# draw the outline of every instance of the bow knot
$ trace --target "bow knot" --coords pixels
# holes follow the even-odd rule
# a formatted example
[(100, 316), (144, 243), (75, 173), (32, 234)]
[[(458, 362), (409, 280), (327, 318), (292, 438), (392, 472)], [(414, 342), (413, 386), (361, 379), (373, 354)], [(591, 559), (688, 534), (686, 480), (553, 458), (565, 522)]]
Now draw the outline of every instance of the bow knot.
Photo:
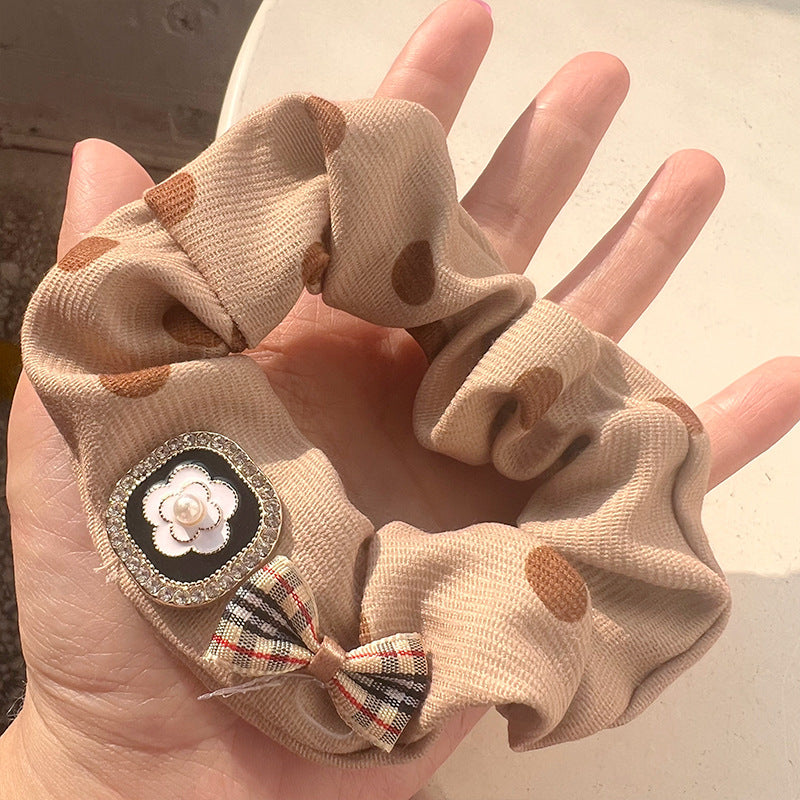
[[(318, 613), (311, 590), (289, 559), (279, 555), (241, 585), (225, 608), (204, 658), (224, 666), (230, 671), (257, 679), (240, 687), (242, 691), (262, 688), (270, 677), (300, 671), (315, 678), (325, 685), (338, 714), (351, 729), (379, 748), (390, 751), (415, 712), (422, 704), (428, 689), (427, 660), (419, 634), (397, 634), (368, 643), (348, 652), (330, 637), (318, 634)], [(218, 691), (222, 695), (235, 692), (238, 686)]]
[(322, 683), (327, 685), (342, 667), (346, 659), (346, 653), (331, 637), (325, 636), (318, 651), (314, 655), (306, 668), (307, 674), (318, 679)]

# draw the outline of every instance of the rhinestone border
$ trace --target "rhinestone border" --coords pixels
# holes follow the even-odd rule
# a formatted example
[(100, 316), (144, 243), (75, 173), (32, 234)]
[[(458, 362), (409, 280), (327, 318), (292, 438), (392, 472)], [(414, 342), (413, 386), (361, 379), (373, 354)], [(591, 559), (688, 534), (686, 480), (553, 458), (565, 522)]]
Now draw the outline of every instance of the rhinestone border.
[[(209, 604), (233, 589), (270, 556), (280, 533), (283, 515), (281, 501), (267, 477), (237, 443), (222, 434), (206, 431), (191, 431), (171, 438), (156, 448), (117, 481), (110, 495), (106, 512), (106, 532), (112, 549), (135, 581), (151, 598), (162, 604), (174, 607), (195, 607)], [(222, 456), (257, 497), (261, 513), (261, 522), (258, 532), (250, 543), (209, 577), (193, 582), (179, 582), (166, 577), (154, 567), (130, 535), (125, 520), (127, 504), (133, 491), (157, 469), (178, 453), (197, 448), (208, 449)]]

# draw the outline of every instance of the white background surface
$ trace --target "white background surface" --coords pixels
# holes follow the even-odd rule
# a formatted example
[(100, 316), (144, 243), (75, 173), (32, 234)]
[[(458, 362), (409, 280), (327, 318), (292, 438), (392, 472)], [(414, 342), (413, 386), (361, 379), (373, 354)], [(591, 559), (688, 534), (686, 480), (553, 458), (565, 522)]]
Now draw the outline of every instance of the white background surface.
[[(657, 299), (620, 344), (693, 405), (774, 355), (800, 354), (800, 145), (800, 0), (706, 2), (702, 0), (562, 0), (558, 2), (494, 0), (494, 42), (449, 139), (461, 193), (468, 188), (511, 123), (555, 71), (572, 56), (584, 50), (605, 50), (622, 58), (632, 75), (630, 93), (577, 191), (544, 240), (528, 271), (541, 296), (575, 265), (617, 219), (668, 154), (688, 146), (706, 149), (723, 162), (728, 186), (716, 213)], [(732, 622), (716, 647), (633, 723), (579, 742), (521, 755), (507, 750), (503, 719), (490, 713), (435, 777), (425, 796), (450, 800), (574, 800), (586, 798), (641, 799), (798, 800), (800, 793), (800, 428), (708, 495), (703, 512), (707, 533), (735, 593)], [(280, 93), (306, 90), (336, 100), (370, 95), (407, 37), (434, 5), (418, 0), (267, 0), (253, 23), (230, 83), (219, 129)]]

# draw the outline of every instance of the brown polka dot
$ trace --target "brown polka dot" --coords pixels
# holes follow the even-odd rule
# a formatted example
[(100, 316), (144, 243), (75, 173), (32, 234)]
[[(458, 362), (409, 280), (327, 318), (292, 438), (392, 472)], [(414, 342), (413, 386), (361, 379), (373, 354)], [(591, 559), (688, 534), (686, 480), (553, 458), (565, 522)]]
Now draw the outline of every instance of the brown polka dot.
[(567, 622), (576, 622), (583, 618), (588, 608), (588, 590), (581, 576), (554, 548), (546, 545), (533, 548), (525, 559), (525, 577), (543, 604), (557, 619)]
[(521, 374), (515, 381), (510, 389), (519, 402), (521, 425), (527, 430), (531, 429), (545, 414), (557, 399), (563, 388), (563, 381), (559, 372), (549, 367), (533, 367)]
[(170, 364), (125, 373), (105, 374), (98, 375), (100, 382), (106, 389), (119, 396), (131, 398), (140, 398), (153, 394), (166, 383), (170, 373)]
[(217, 347), (223, 343), (222, 339), (213, 331), (206, 326), (186, 308), (178, 303), (166, 308), (162, 318), (162, 324), (167, 333), (179, 343), (191, 346)]
[(360, 616), (359, 633), (359, 641), (361, 645), (367, 644), (373, 640), (369, 624), (365, 614), (362, 612)]
[(416, 341), (425, 355), (429, 363), (431, 363), (448, 342), (450, 338), (448, 332), (447, 328), (443, 321), (438, 320), (419, 326), (408, 328), (407, 331)]
[(231, 335), (230, 344), (230, 348), (232, 352), (237, 353), (244, 351), (248, 347), (247, 342), (244, 336), (237, 326), (234, 323)]
[(58, 261), (57, 266), (61, 269), (68, 272), (74, 272), (84, 268), (98, 258), (117, 246), (119, 242), (109, 238), (90, 236), (80, 241), (72, 248)]
[(421, 305), (428, 301), (433, 294), (435, 287), (435, 271), (430, 244), (425, 240), (417, 240), (407, 245), (397, 258), (393, 267), (391, 279), (393, 288), (398, 297), (408, 305)]
[(301, 268), (303, 281), (308, 291), (313, 294), (319, 294), (322, 290), (322, 282), (324, 274), (329, 262), (330, 257), (322, 242), (313, 242), (306, 250), (302, 261)]
[(310, 96), (305, 99), (304, 104), (306, 109), (316, 123), (319, 131), (325, 155), (328, 156), (338, 148), (345, 137), (346, 129), (346, 119), (340, 108), (333, 103), (318, 96)]
[(301, 265), (301, 275), (307, 290), (312, 294), (318, 294), (322, 292), (324, 276), (329, 264), (330, 258), (332, 236), (331, 223), (329, 219), (320, 234), (320, 241), (314, 242), (307, 247)]
[(144, 199), (155, 215), (164, 226), (169, 228), (184, 219), (194, 205), (196, 198), (196, 183), (194, 178), (189, 172), (178, 172), (144, 193)]
[(704, 429), (701, 421), (690, 407), (682, 401), (676, 398), (666, 396), (662, 397), (654, 398), (654, 402), (658, 402), (670, 409), (678, 415), (686, 427), (689, 434), (692, 435), (702, 433)]
[(332, 244), (332, 223), (329, 218), (321, 233), (321, 240), (324, 247), (326, 251), (330, 253)]

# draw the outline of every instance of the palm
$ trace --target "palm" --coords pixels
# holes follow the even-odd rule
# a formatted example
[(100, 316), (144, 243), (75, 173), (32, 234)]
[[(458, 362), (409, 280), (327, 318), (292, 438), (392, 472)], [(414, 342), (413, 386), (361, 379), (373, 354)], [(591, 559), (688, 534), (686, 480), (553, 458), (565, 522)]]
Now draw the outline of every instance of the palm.
[(423, 448), (414, 437), (411, 418), (414, 396), (427, 364), (421, 350), (405, 331), (377, 327), (325, 306), (317, 297), (305, 295), (285, 321), (252, 353), (305, 437), (327, 454), (342, 478), (349, 497), (377, 526), (400, 518), (428, 531), (451, 529), (490, 519), (513, 523), (528, 492), (524, 484), (503, 478), (492, 467), (471, 467)]
[[(112, 584), (105, 584), (86, 526), (66, 446), (25, 377), (15, 395), (9, 438), (8, 500), (11, 507), (21, 630), (30, 683), (20, 722), (70, 734), (58, 737), (61, 750), (75, 748), (74, 761), (91, 761), (99, 773), (111, 747), (115, 757), (106, 777), (125, 796), (264, 797), (409, 797), (450, 753), (480, 712), (455, 720), (428, 758), (394, 769), (345, 771), (314, 766), (282, 749), (216, 702), (198, 703), (202, 685), (161, 646), (159, 639)], [(304, 295), (289, 316), (252, 354), (304, 435), (330, 457), (351, 499), (377, 526), (399, 518), (427, 530), (453, 529), (480, 520), (514, 521), (530, 489), (501, 477), (490, 467), (469, 467), (420, 447), (410, 426), (413, 400), (427, 362), (406, 332), (378, 328), (324, 306), (317, 297)], [(572, 191), (627, 89), (627, 74), (617, 60), (603, 54), (585, 54), (563, 68), (520, 119), (464, 202), (511, 269), (523, 270), (546, 229)], [(673, 156), (633, 208), (551, 296), (596, 329), (618, 339), (654, 297), (711, 212), (721, 192), (722, 176), (715, 161), (704, 153), (689, 151)], [(423, 102), (449, 127), (487, 45), (492, 25), (481, 7), (466, 0), (447, 0), (416, 33), (378, 92)], [(762, 365), (696, 409), (712, 438), (712, 486), (778, 439), (800, 416), (800, 370), (796, 359), (785, 358)], [(97, 142), (84, 146), (73, 167), (61, 245), (63, 251), (114, 208), (141, 195), (151, 181), (131, 159), (109, 145)], [(104, 193), (91, 192), (96, 174), (110, 177)], [(441, 43), (449, 40), (461, 43), (443, 56)], [(667, 246), (648, 247), (648, 235)]]
[[(106, 584), (96, 570), (98, 562), (85, 523), (78, 490), (72, 475), (68, 450), (27, 379), (23, 379), (16, 396), (8, 448), (14, 459), (9, 472), (8, 494), (13, 506), (16, 576), (29, 686), (38, 695), (37, 710), (48, 727), (57, 728), (65, 720), (81, 742), (101, 737), (111, 746), (133, 750), (132, 761), (144, 754), (156, 754), (167, 762), (184, 758), (192, 764), (192, 780), (210, 796), (219, 796), (229, 776), (236, 774), (242, 797), (253, 797), (266, 786), (278, 787), (283, 780), (300, 798), (327, 797), (330, 786), (339, 786), (343, 777), (352, 783), (342, 797), (356, 796), (359, 786), (388, 786), (385, 797), (407, 797), (423, 783), (453, 748), (446, 738), (431, 757), (390, 772), (386, 769), (343, 773), (331, 768), (315, 768), (267, 739), (218, 702), (200, 703), (195, 699), (205, 689), (162, 645), (149, 624), (136, 615), (114, 584)], [(183, 769), (173, 775), (164, 767), (152, 775), (151, 795), (182, 795)], [(137, 796), (150, 796), (148, 789), (139, 787)], [(43, 511), (41, 498), (51, 498)]]

